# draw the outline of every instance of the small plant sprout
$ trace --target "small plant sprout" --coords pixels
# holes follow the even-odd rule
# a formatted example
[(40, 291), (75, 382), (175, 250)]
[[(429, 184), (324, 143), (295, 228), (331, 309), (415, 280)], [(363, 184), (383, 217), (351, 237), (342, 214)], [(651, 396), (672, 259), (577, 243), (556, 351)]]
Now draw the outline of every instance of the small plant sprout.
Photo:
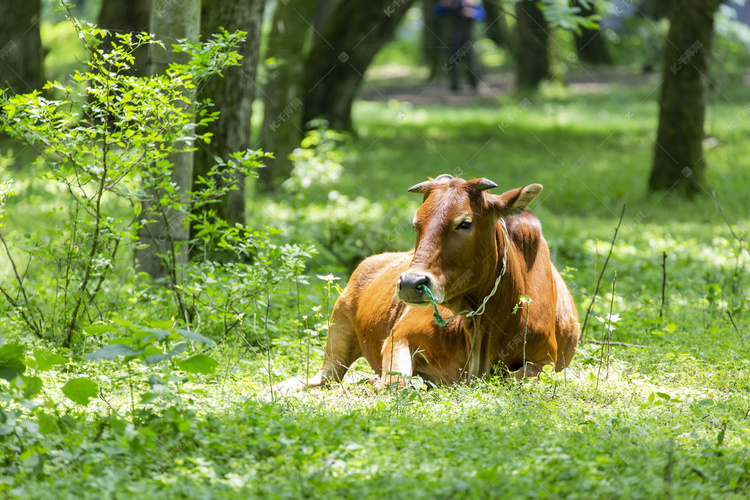
[(611, 315), (613, 314), (608, 314), (604, 317), (596, 316), (595, 317), (598, 321), (605, 324), (604, 327), (609, 333), (617, 329), (612, 325), (612, 323), (618, 323), (621, 319), (618, 312), (618, 314)]
[(528, 323), (528, 311), (529, 305), (533, 300), (528, 296), (520, 296), (518, 303), (514, 307), (512, 313), (515, 315), (518, 311), (519, 308), (523, 308), (526, 314), (525, 319), (525, 323), (523, 333), (523, 377), (525, 380), (527, 371), (526, 350), (527, 341)]
[(605, 318), (596, 316), (597, 320), (603, 323), (606, 334), (606, 341), (605, 339), (601, 349), (600, 362), (599, 368), (597, 374), (597, 378), (596, 389), (598, 389), (599, 377), (603, 360), (605, 346), (607, 349), (607, 377), (608, 379), (608, 374), (611, 351), (611, 332), (616, 329), (612, 324), (620, 321), (619, 313), (615, 314), (612, 313), (615, 295), (616, 280), (617, 274), (615, 270), (612, 283), (612, 289), (609, 312)]
[(327, 275), (315, 275), (320, 279), (326, 281), (326, 310), (327, 322), (326, 320), (327, 332), (330, 327), (330, 295), (331, 287), (334, 286), (340, 294), (343, 290), (337, 285), (333, 285), (334, 281), (341, 279), (331, 274)]

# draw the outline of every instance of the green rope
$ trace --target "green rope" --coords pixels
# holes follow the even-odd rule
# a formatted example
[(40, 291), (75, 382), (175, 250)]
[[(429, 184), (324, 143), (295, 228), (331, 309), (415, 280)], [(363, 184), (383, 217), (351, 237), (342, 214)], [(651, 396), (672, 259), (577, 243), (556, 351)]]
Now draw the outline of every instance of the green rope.
[(457, 316), (459, 315), (457, 314), (447, 320), (443, 319), (438, 310), (436, 301), (429, 287), (424, 286), (423, 284), (418, 284), (415, 288), (418, 292), (422, 292), (426, 293), (434, 309), (433, 318), (435, 323), (439, 326), (445, 326)]
[(464, 314), (468, 317), (475, 316), (480, 316), (484, 314), (486, 304), (489, 300), (497, 291), (499, 284), (507, 269), (507, 257), (509, 242), (507, 227), (504, 219), (501, 218), (500, 221), (502, 225), (503, 233), (505, 242), (502, 261), (502, 267), (492, 290), (483, 300), (479, 307), (473, 311), (463, 311), (453, 316), (446, 320), (442, 318), (438, 311), (437, 304), (433, 295), (429, 287), (420, 284), (415, 287), (416, 291), (422, 293), (426, 293), (434, 309), (433, 318), (435, 323), (439, 326), (445, 326), (451, 321), (458, 316)]

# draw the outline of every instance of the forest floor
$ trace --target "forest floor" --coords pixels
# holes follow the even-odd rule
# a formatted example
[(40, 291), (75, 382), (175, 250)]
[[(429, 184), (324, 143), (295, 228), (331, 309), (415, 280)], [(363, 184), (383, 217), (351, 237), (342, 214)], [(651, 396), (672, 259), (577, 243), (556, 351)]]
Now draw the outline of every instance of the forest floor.
[[(704, 193), (689, 201), (672, 191), (650, 194), (646, 190), (658, 108), (651, 80), (621, 87), (619, 78), (578, 81), (570, 75), (568, 88), (528, 98), (512, 94), (501, 75), (489, 87), (501, 97), (449, 96), (443, 84), (377, 85), (370, 99), (357, 102), (353, 111), (358, 135), (349, 142), (340, 180), (270, 197), (248, 197), (248, 223), (257, 229), (269, 224), (282, 230), (268, 237), (276, 249), (292, 243), (314, 243), (319, 250), (299, 273), (274, 282), (272, 291), (248, 301), (235, 330), (223, 335), (222, 320), (204, 312), (200, 331), (219, 345), (200, 351), (216, 361), (211, 370), (191, 370), (189, 365), (119, 357), (110, 361), (85, 361), (81, 350), (64, 350), (37, 340), (10, 318), (5, 324), (10, 338), (25, 350), (30, 377), (45, 389), (25, 398), (35, 387), (3, 384), (0, 419), (0, 498), (101, 498), (474, 498), (738, 499), (750, 496), (750, 256), (747, 245), (750, 216), (746, 196), (750, 189), (750, 123), (743, 111), (747, 101), (745, 88), (725, 89), (707, 113), (707, 132), (713, 139), (706, 151), (708, 177)], [(622, 209), (627, 208), (592, 314), (604, 318), (611, 309), (620, 318), (611, 333), (594, 318), (569, 368), (520, 385), (498, 376), (461, 385), (374, 393), (367, 384), (348, 380), (340, 385), (287, 396), (268, 396), (268, 384), (314, 371), (320, 366), (330, 310), (337, 294), (331, 283), (344, 285), (353, 266), (368, 254), (414, 247), (411, 219), (422, 198), (405, 190), (430, 176), (459, 171), (467, 177), (486, 176), (499, 184), (498, 192), (538, 181), (545, 189), (531, 207), (540, 220), (555, 263), (573, 294), (581, 319), (588, 309)], [(108, 292), (117, 308), (113, 321), (87, 332), (85, 351), (139, 338), (175, 323), (158, 290), (144, 288), (142, 279), (128, 271)], [(8, 199), (8, 237), (23, 244), (26, 232), (52, 233), (63, 212), (64, 194), (28, 168), (11, 172), (23, 194)], [(221, 270), (209, 262), (194, 278), (220, 304), (254, 286), (250, 277), (234, 288), (226, 285)], [(93, 380), (97, 389), (83, 402), (70, 396), (70, 386)], [(38, 285), (52, 290), (56, 269)], [(356, 373), (370, 376), (372, 369), (360, 359)], [(609, 339), (625, 345), (602, 346)]]
[[(494, 71), (480, 74), (476, 90), (469, 86), (464, 74), (460, 80), (461, 84), (458, 91), (451, 91), (446, 77), (429, 79), (426, 72), (409, 67), (393, 65), (375, 67), (367, 73), (359, 98), (366, 101), (386, 101), (394, 100), (411, 104), (415, 106), (454, 106), (458, 107), (487, 102), (502, 102), (503, 98), (515, 92), (515, 74), (511, 71)], [(569, 72), (557, 74), (558, 80), (551, 84), (542, 84), (542, 92), (547, 85), (557, 86), (564, 82), (567, 92), (573, 94), (606, 93), (616, 88), (651, 85), (655, 89), (659, 87), (660, 77), (655, 73), (636, 73), (625, 68), (589, 69), (578, 66)]]

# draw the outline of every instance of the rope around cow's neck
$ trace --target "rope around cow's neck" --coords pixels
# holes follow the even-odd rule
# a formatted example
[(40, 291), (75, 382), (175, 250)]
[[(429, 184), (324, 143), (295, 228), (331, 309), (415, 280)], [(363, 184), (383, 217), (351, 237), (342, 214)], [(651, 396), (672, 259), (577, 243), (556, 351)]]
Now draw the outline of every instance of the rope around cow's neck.
[[(473, 311), (462, 311), (454, 315), (447, 319), (443, 319), (438, 310), (436, 301), (430, 289), (421, 284), (416, 287), (418, 291), (424, 291), (427, 295), (434, 309), (433, 318), (436, 324), (440, 326), (445, 326), (458, 316), (463, 315), (467, 317), (480, 316), (484, 313), (486, 305), (490, 299), (498, 290), (499, 284), (507, 269), (507, 256), (509, 241), (507, 227), (505, 221), (501, 217), (500, 221), (502, 225), (504, 237), (504, 248), (501, 271), (496, 279), (492, 290), (482, 301), (479, 307)], [(472, 349), (473, 352), (473, 344)]]

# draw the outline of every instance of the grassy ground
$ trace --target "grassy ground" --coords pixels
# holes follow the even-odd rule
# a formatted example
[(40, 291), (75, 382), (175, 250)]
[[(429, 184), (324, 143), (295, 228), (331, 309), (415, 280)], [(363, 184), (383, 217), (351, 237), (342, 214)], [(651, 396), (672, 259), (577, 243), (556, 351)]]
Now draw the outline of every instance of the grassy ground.
[[(269, 357), (258, 347), (219, 346), (216, 356), (222, 360), (215, 376), (189, 375), (169, 381), (174, 395), (151, 407), (130, 398), (145, 389), (151, 370), (134, 363), (128, 371), (116, 364), (71, 362), (62, 370), (45, 372), (46, 394), (38, 399), (58, 416), (55, 425), (38, 418), (3, 439), (0, 491), (14, 498), (114, 497), (265, 498), (745, 498), (750, 492), (750, 378), (747, 279), (748, 259), (710, 195), (715, 192), (735, 234), (745, 239), (750, 215), (744, 196), (750, 189), (750, 124), (740, 90), (726, 90), (709, 112), (708, 178), (703, 195), (688, 203), (671, 193), (646, 194), (656, 110), (654, 87), (608, 87), (584, 95), (562, 92), (555, 96), (504, 98), (501, 107), (484, 103), (466, 108), (359, 102), (354, 110), (359, 133), (336, 191), (347, 198), (337, 205), (326, 188), (311, 188), (297, 211), (285, 200), (251, 199), (250, 212), (255, 221), (285, 226), (289, 240), (313, 238), (330, 229), (330, 219), (349, 224), (342, 241), (361, 252), (410, 248), (414, 237), (407, 223), (420, 198), (405, 192), (410, 185), (443, 173), (493, 179), (503, 190), (539, 181), (546, 189), (532, 207), (540, 218), (557, 266), (564, 271), (580, 311), (584, 313), (623, 205), (628, 206), (594, 314), (605, 315), (611, 298), (621, 319), (612, 339), (644, 348), (616, 346), (602, 353), (599, 343), (584, 343), (567, 371), (519, 386), (494, 378), (466, 386), (374, 394), (367, 384), (350, 381), (340, 386), (271, 401), (265, 393), (268, 382), (304, 372), (306, 347), (293, 326), (281, 328)], [(325, 283), (312, 275), (332, 272), (347, 279), (341, 260), (322, 248), (307, 270), (312, 283), (302, 289), (301, 309), (312, 320), (315, 306), (324, 306), (316, 321), (325, 320)], [(19, 179), (33, 196), (16, 196), (9, 201), (8, 213), (28, 215), (8, 221), (10, 231), (20, 231), (33, 218), (34, 206), (55, 197), (36, 183)], [(98, 377), (103, 395), (83, 410), (66, 400), (59, 390), (68, 379), (84, 373)], [(667, 255), (666, 303), (660, 316), (664, 251)], [(313, 338), (310, 370), (316, 370), (323, 350)], [(587, 338), (603, 339), (602, 324), (593, 320)], [(292, 326), (297, 313), (291, 308), (281, 313)], [(617, 271), (617, 288), (612, 299), (610, 282)], [(34, 443), (24, 432), (42, 433)], [(372, 373), (360, 362), (356, 373)]]

